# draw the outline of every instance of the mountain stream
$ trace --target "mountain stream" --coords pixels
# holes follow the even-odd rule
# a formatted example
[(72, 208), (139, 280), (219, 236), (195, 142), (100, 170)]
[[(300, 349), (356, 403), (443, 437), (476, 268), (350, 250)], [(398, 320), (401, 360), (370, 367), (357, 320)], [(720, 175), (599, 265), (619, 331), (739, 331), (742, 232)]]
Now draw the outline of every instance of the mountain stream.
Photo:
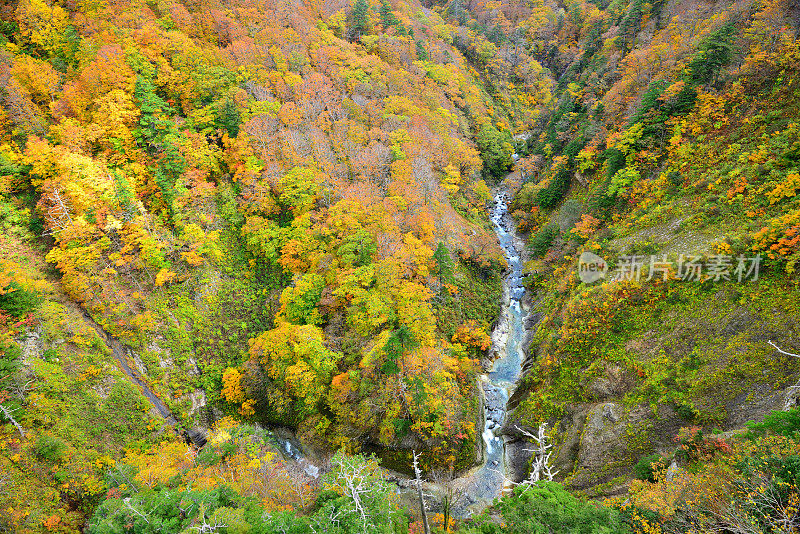
[(526, 312), (521, 303), (525, 292), (522, 280), (523, 263), (519, 250), (522, 244), (508, 213), (507, 204), (509, 200), (507, 193), (500, 191), (495, 196), (491, 216), (494, 229), (509, 267), (503, 285), (503, 301), (500, 317), (492, 333), (492, 345), (490, 351), (494, 358), (487, 373), (481, 376), (484, 401), (484, 426), (482, 434), (484, 445), (484, 463), (463, 477), (461, 487), (466, 503), (454, 511), (460, 516), (467, 516), (484, 508), (511, 486), (506, 474), (506, 459), (504, 437), (499, 434), (505, 419), (507, 402), (521, 374), (524, 357), (525, 323)]

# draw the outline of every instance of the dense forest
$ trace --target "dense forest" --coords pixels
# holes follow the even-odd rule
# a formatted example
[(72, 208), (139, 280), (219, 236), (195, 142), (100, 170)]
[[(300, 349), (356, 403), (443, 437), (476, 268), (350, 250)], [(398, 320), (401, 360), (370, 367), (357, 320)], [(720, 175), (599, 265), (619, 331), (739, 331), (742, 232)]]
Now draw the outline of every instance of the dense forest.
[[(800, 528), (800, 361), (800, 289), (796, 272), (800, 248), (800, 5), (794, 0), (553, 0), (427, 1), (163, 0), (18, 0), (0, 6), (0, 532), (462, 533), (615, 532), (793, 532)], [(495, 234), (489, 208), (499, 192), (509, 194), (508, 210), (524, 245), (525, 362), (499, 435), (506, 443), (506, 488), (489, 507), (467, 512), (462, 481), (484, 462), (484, 389), (508, 295), (506, 258)], [(605, 281), (583, 281), (578, 260), (589, 253), (608, 262)]]

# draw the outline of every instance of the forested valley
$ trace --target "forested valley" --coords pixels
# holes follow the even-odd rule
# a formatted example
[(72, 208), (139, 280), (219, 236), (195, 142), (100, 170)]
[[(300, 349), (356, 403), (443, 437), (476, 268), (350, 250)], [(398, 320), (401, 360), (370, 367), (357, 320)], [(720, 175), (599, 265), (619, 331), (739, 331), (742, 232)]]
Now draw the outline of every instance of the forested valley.
[(800, 4), (795, 0), (215, 0), (12, 0), (0, 4), (0, 533), (225, 533), (788, 533), (800, 530), (800, 284)]

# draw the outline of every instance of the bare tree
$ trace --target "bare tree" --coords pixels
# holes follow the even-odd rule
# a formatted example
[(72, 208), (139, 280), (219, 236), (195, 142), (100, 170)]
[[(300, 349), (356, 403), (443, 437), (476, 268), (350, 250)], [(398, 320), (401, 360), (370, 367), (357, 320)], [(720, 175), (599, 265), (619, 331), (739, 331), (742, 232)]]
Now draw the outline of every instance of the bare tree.
[(35, 381), (32, 379), (28, 380), (24, 383), (20, 380), (14, 379), (13, 383), (9, 385), (10, 391), (16, 398), (24, 399), (27, 394), (29, 390), (33, 390), (37, 388), (31, 387), (31, 384)]
[(418, 464), (419, 454), (415, 451), (413, 451), (413, 467), (415, 474), (415, 480), (420, 507), (422, 516), (424, 532), (426, 534), (430, 534), (430, 528), (428, 520), (427, 512), (422, 489), (422, 480), (421, 471)]
[(0, 411), (5, 417), (7, 419), (14, 425), (19, 432), (22, 437), (25, 437), (25, 432), (21, 425), (17, 422), (13, 415), (14, 410), (0, 403)]
[(53, 235), (64, 230), (68, 227), (73, 227), (74, 223), (71, 217), (69, 208), (65, 200), (58, 189), (54, 189), (49, 196), (49, 202), (51, 206), (47, 213), (51, 228), (55, 228), (48, 233)]
[(370, 515), (366, 506), (365, 499), (375, 491), (375, 479), (374, 466), (368, 462), (364, 462), (345, 454), (337, 454), (330, 461), (336, 472), (336, 482), (345, 496), (349, 498), (354, 511), (359, 515), (362, 523), (362, 529), (366, 532), (370, 519)]
[(713, 491), (709, 492), (697, 487), (684, 487), (681, 498), (685, 504), (680, 507), (681, 512), (663, 525), (662, 530), (668, 534), (679, 534), (696, 531), (739, 534), (759, 534), (766, 531), (784, 534), (795, 533), (800, 525), (800, 519), (795, 512), (790, 498), (775, 484), (771, 473), (757, 472), (751, 475), (731, 481), (723, 479), (719, 481), (720, 487)]
[[(790, 409), (794, 403), (795, 397), (800, 389), (800, 379), (796, 384), (787, 388), (787, 398), (784, 406), (784, 410)], [(781, 354), (793, 357), (800, 358), (800, 355), (793, 353), (787, 352), (781, 349), (777, 344), (770, 340), (767, 343), (774, 348)]]
[(206, 516), (205, 512), (203, 510), (202, 514), (202, 522), (198, 525), (190, 527), (190, 529), (198, 534), (211, 534), (216, 532), (222, 528), (227, 528), (228, 525), (221, 523), (214, 513), (213, 523), (209, 522), (209, 520)]
[(270, 101), (274, 99), (273, 95), (269, 88), (265, 86), (257, 84), (254, 82), (249, 80), (244, 83), (242, 87), (247, 91), (247, 93), (258, 101)]
[(253, 117), (243, 125), (244, 131), (250, 136), (251, 142), (256, 150), (263, 155), (275, 141), (276, 133), (278, 130), (278, 120), (266, 114), (260, 114)]
[(300, 505), (300, 509), (304, 509), (310, 504), (310, 500), (313, 492), (313, 479), (309, 476), (299, 462), (293, 462), (284, 466), (288, 478), (289, 486), (295, 498)]
[(790, 356), (800, 358), (800, 355), (784, 351), (779, 347), (771, 340), (767, 342), (767, 343), (778, 351), (779, 353)]
[(416, 157), (412, 162), (412, 172), (415, 179), (422, 188), (424, 195), (424, 199), (426, 204), (429, 202), (430, 198), (437, 190), (439, 183), (436, 178), (433, 168), (429, 160), (423, 157)]
[(551, 482), (558, 471), (554, 471), (550, 464), (550, 460), (552, 444), (548, 444), (548, 439), (546, 433), (547, 423), (541, 423), (538, 428), (537, 434), (532, 433), (519, 427), (516, 428), (526, 437), (532, 440), (538, 447), (526, 450), (533, 452), (534, 457), (529, 477), (521, 484), (535, 484), (544, 478)]
[(719, 524), (717, 530), (731, 532), (737, 534), (756, 534), (764, 531), (763, 527), (753, 515), (753, 507), (761, 510), (764, 517), (768, 522), (768, 531), (784, 534), (795, 533), (800, 525), (800, 519), (795, 512), (791, 502), (773, 482), (771, 474), (760, 473), (754, 477), (741, 483), (739, 490), (752, 499), (752, 504), (747, 504), (747, 499), (741, 498), (734, 498), (723, 504), (722, 510), (718, 512), (714, 511), (714, 507), (710, 507), (714, 516)]
[(135, 508), (131, 503), (131, 497), (126, 497), (123, 502), (124, 502), (125, 509), (135, 514), (142, 518), (145, 522), (149, 524), (149, 514), (143, 512)]

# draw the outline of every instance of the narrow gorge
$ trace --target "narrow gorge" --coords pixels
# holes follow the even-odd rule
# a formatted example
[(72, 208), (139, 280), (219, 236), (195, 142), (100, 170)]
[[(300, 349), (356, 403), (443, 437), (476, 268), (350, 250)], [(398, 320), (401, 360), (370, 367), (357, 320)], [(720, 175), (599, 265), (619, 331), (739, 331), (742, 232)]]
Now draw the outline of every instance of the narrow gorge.
[(491, 209), (491, 220), (508, 266), (503, 279), (502, 305), (500, 314), (491, 336), (491, 346), (485, 361), (486, 373), (480, 376), (484, 416), (484, 424), (481, 435), (483, 442), (483, 464), (465, 475), (462, 485), (470, 511), (481, 510), (512, 487), (507, 468), (505, 437), (502, 431), (506, 416), (507, 404), (521, 375), (524, 361), (526, 336), (525, 321), (528, 313), (523, 282), (523, 263), (524, 243), (515, 229), (515, 225), (508, 212), (509, 194), (503, 189), (495, 193)]
[(0, 534), (513, 534), (660, 534), (800, 531), (800, 357), (800, 23), (797, 0), (308, 0), (12, 0), (0, 3)]

